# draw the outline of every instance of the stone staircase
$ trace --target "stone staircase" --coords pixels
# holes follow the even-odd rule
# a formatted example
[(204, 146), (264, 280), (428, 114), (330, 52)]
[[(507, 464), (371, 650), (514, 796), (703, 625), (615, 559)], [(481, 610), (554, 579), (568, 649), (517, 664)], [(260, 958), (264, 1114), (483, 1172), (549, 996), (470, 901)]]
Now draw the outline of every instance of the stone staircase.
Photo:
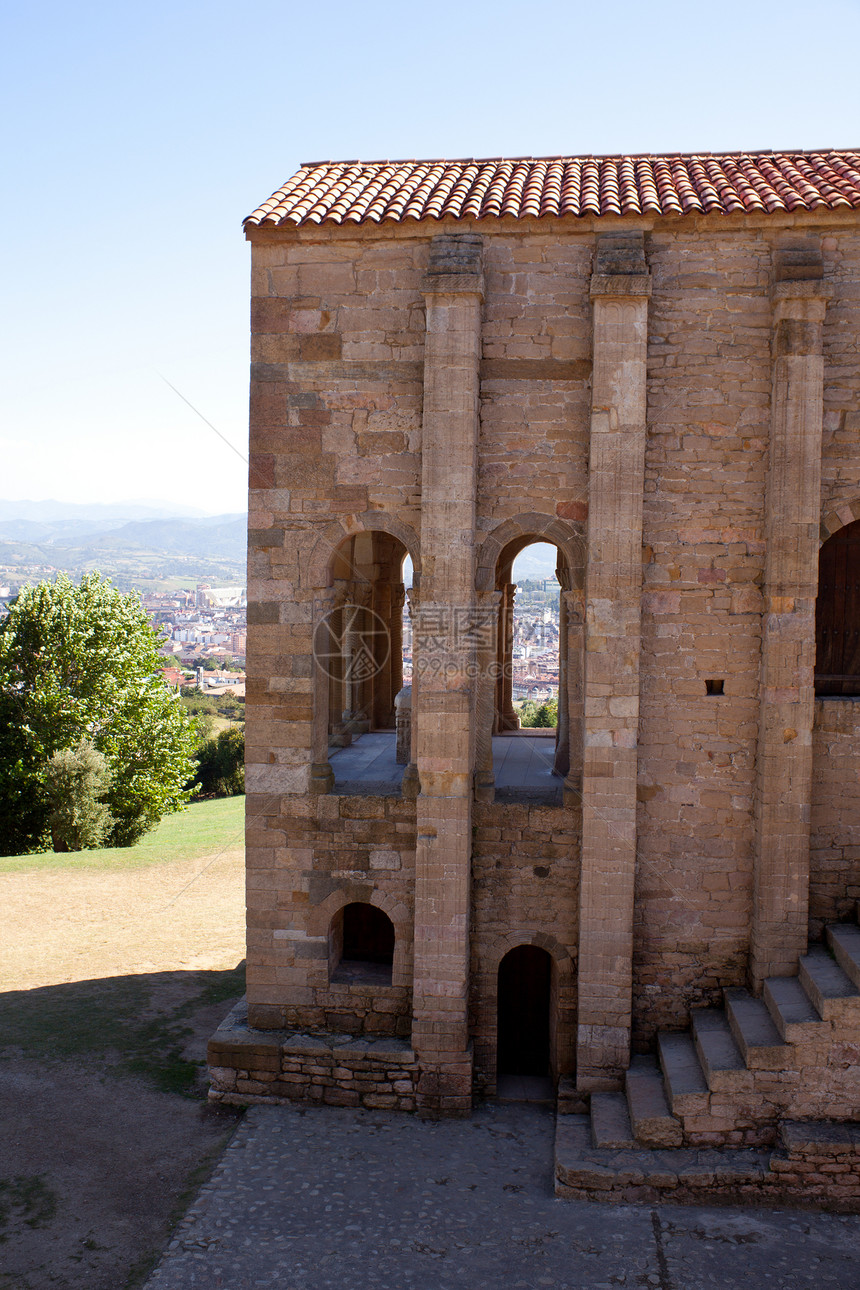
[(694, 1011), (687, 1032), (658, 1034), (656, 1056), (634, 1056), (626, 1075), (624, 1092), (592, 1093), (589, 1114), (558, 1114), (555, 1187), (558, 1195), (711, 1201), (756, 1199), (794, 1203), (824, 1203), (840, 1209), (860, 1210), (860, 926), (839, 923), (826, 928), (826, 945), (814, 946), (800, 961), (798, 975), (768, 979), (760, 1000), (741, 987), (724, 990), (724, 1007)]

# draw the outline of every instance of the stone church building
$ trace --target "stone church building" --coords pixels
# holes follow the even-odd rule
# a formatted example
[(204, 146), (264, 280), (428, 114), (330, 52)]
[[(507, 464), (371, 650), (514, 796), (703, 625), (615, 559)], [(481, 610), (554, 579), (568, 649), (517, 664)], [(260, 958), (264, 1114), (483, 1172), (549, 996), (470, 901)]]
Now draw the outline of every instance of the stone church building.
[[(247, 708), (247, 1015), (232, 1014), (209, 1045), (214, 1099), (278, 1099), (459, 1114), (509, 1081), (543, 1081), (558, 1101), (558, 1194), (821, 1196), (850, 1209), (860, 1192), (860, 704), (860, 153), (821, 152), (307, 164), (244, 222), (253, 253)], [(555, 546), (560, 587), (558, 729), (547, 738), (518, 731), (510, 684), (515, 559), (535, 542)], [(403, 685), (407, 634), (412, 682)]]

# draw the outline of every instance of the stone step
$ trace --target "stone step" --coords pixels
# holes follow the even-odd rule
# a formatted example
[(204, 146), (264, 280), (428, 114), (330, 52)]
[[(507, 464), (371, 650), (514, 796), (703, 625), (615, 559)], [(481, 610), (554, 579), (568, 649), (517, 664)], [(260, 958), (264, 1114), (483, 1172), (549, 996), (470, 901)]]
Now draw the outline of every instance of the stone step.
[(766, 979), (764, 985), (763, 998), (779, 1033), (787, 1043), (803, 1043), (815, 1038), (817, 1028), (822, 1024), (822, 1019), (797, 976)]
[(749, 1087), (750, 1076), (742, 1054), (733, 1036), (726, 1012), (721, 1009), (705, 1009), (694, 1011), (691, 1015), (692, 1031), (696, 1050), (710, 1090), (716, 1092), (735, 1092)]
[(745, 988), (733, 987), (724, 990), (727, 1016), (732, 1033), (749, 1069), (779, 1070), (792, 1060), (791, 1046), (786, 1043), (780, 1034), (764, 1001), (754, 998)]
[(770, 1174), (771, 1152), (726, 1148), (624, 1149), (615, 1151), (595, 1148), (592, 1143), (589, 1120), (587, 1116), (565, 1115), (557, 1119), (555, 1149), (555, 1194), (560, 1197), (589, 1197), (606, 1200), (614, 1193), (616, 1199), (646, 1202), (667, 1199), (706, 1203), (712, 1191), (717, 1191), (722, 1201), (734, 1199), (748, 1203), (750, 1194), (762, 1188), (766, 1194), (774, 1180)]
[(823, 948), (815, 947), (808, 954), (800, 959), (799, 979), (803, 987), (824, 1020), (843, 1020), (858, 1016), (857, 1007), (860, 995), (852, 982), (839, 965)]
[(709, 1089), (690, 1032), (659, 1032), (658, 1037), (658, 1050), (669, 1107), (674, 1115), (699, 1114), (707, 1110)]
[(558, 1114), (587, 1114), (587, 1098), (577, 1090), (575, 1078), (568, 1076), (562, 1076), (558, 1080), (556, 1109)]
[(620, 1150), (636, 1147), (632, 1129), (625, 1094), (618, 1092), (592, 1093), (590, 1107), (592, 1144), (595, 1148), (609, 1150)]
[(827, 941), (832, 950), (839, 965), (855, 986), (860, 987), (860, 927), (848, 924), (837, 924), (826, 927)]
[(656, 1058), (651, 1056), (634, 1056), (625, 1077), (625, 1089), (632, 1130), (636, 1141), (643, 1146), (658, 1148), (681, 1147), (683, 1140), (683, 1130), (679, 1122), (671, 1113), (667, 1100), (662, 1076)]
[(789, 1157), (828, 1156), (843, 1158), (860, 1156), (860, 1125), (847, 1122), (821, 1121), (804, 1122), (782, 1121), (779, 1132), (780, 1143)]

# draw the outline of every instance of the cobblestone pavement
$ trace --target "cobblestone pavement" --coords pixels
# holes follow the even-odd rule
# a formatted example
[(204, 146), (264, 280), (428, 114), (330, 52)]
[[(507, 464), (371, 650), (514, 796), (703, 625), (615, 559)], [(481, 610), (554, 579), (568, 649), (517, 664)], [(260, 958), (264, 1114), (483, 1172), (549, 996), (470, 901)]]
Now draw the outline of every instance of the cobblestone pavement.
[(860, 1218), (787, 1210), (614, 1206), (555, 1200), (551, 1189), (554, 1116), (549, 1109), (521, 1104), (484, 1106), (467, 1121), (425, 1122), (407, 1115), (333, 1108), (255, 1107), (248, 1112), (213, 1176), (186, 1217), (146, 1290), (325, 1290), (459, 1290), (489, 1287), (568, 1290), (612, 1290), (616, 1287), (655, 1287), (659, 1290), (738, 1290), (751, 1284), (785, 1290), (827, 1287), (860, 1288)]

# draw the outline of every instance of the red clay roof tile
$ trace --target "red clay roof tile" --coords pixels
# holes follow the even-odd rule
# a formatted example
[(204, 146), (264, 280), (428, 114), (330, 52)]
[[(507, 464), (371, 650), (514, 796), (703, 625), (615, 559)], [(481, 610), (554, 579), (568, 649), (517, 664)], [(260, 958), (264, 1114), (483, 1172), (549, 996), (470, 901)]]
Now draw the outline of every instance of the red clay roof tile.
[(708, 154), (565, 158), (510, 158), (381, 162), (325, 162), (308, 163), (245, 220), (247, 226), (402, 222), (408, 220), (580, 217), (584, 216), (766, 212), (848, 208), (860, 209), (860, 154), (853, 151), (819, 151), (813, 152)]

